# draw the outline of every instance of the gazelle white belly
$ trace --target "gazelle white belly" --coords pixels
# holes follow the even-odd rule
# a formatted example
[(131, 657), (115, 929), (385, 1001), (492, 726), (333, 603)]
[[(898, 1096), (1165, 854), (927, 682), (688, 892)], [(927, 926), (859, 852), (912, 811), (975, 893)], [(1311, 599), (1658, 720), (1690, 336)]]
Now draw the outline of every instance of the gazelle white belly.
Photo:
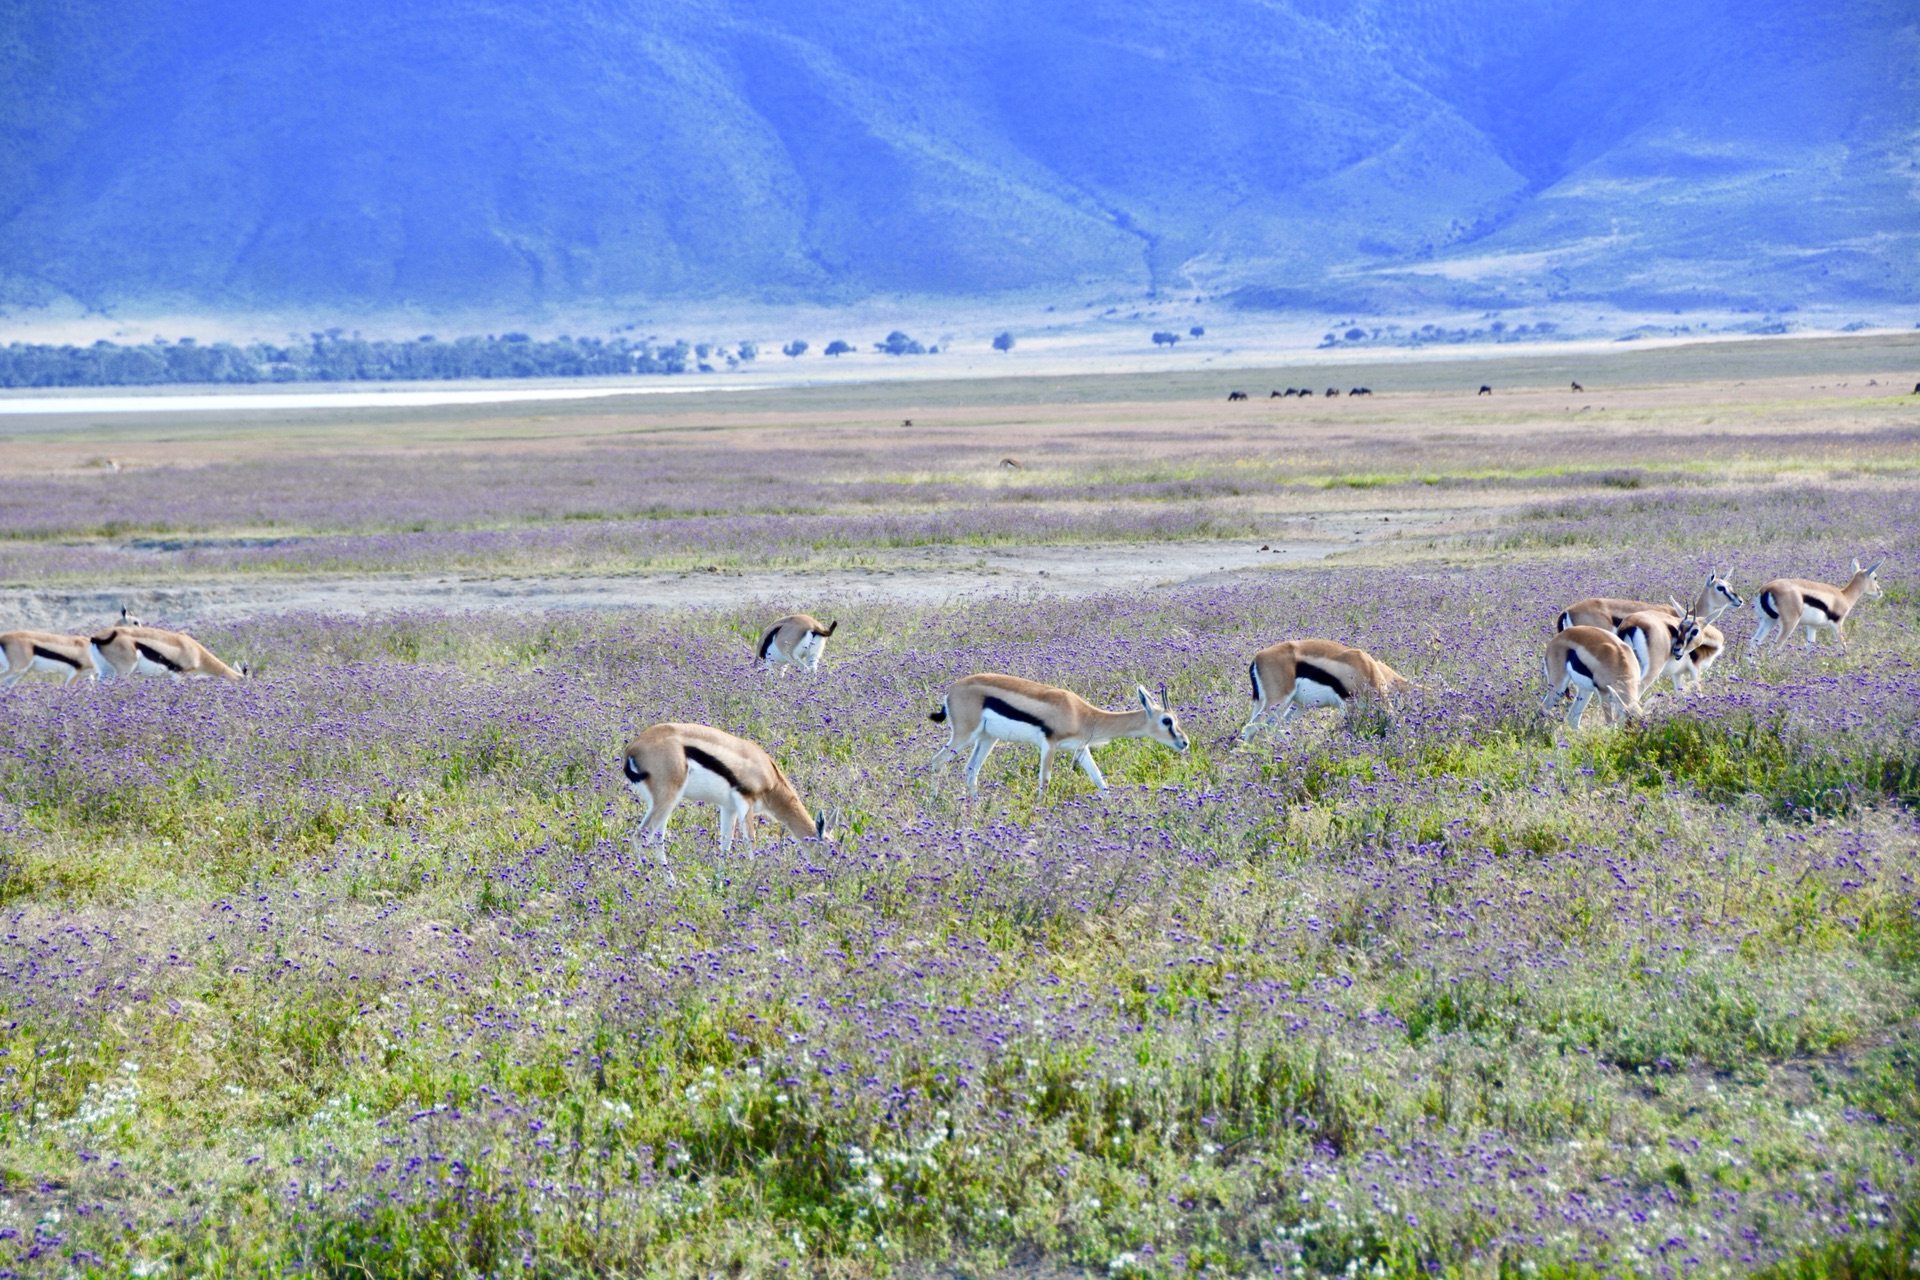
[[(53, 673), (65, 676), (74, 675), (75, 667), (63, 661), (35, 654), (21, 671), (25, 673)], [(10, 666), (6, 669), (10, 672), (15, 669)], [(4, 656), (0, 656), (0, 661), (5, 661)]]
[(689, 759), (687, 763), (687, 775), (681, 791), (681, 800), (716, 804), (724, 806), (736, 803), (738, 794), (730, 783), (720, 775)]
[(1025, 721), (1009, 718), (989, 709), (983, 711), (981, 717), (981, 729), (985, 735), (996, 740), (1018, 742), (1044, 748), (1047, 741), (1045, 733), (1040, 727)]
[(824, 648), (824, 638), (816, 634), (810, 632), (797, 643), (793, 652), (793, 660), (802, 665), (811, 665)]
[(1344, 701), (1338, 692), (1331, 687), (1307, 678), (1296, 677), (1290, 700), (1302, 707), (1344, 706)]

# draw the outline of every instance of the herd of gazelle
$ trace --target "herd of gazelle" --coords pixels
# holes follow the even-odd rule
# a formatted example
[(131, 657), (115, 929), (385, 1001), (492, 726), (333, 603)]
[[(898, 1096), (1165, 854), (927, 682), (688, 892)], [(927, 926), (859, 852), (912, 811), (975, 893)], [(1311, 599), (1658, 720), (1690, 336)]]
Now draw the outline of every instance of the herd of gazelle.
[(68, 686), (84, 680), (110, 680), (138, 675), (166, 675), (178, 679), (215, 677), (233, 680), (244, 679), (249, 672), (229, 666), (193, 637), (177, 631), (144, 626), (122, 609), (120, 622), (92, 636), (25, 630), (0, 633), (0, 656), (6, 665), (0, 671), (0, 685), (11, 685), (32, 672), (63, 675)]
[[(1571, 694), (1568, 724), (1577, 730), (1588, 702), (1600, 694), (1610, 722), (1620, 713), (1644, 716), (1641, 700), (1661, 678), (1698, 695), (1704, 677), (1727, 647), (1715, 620), (1746, 603), (1722, 574), (1710, 575), (1693, 603), (1587, 598), (1562, 611), (1545, 656), (1546, 709)], [(1101, 790), (1107, 785), (1091, 751), (1116, 739), (1149, 739), (1184, 753), (1190, 744), (1162, 689), (1157, 696), (1136, 685), (1137, 707), (1107, 711), (1064, 689), (1001, 673), (978, 673), (952, 682), (929, 719), (948, 728), (949, 740), (932, 761), (935, 772), (965, 754), (968, 794), (977, 793), (981, 769), (999, 742), (1032, 744), (1039, 752), (1039, 783), (1043, 791), (1055, 756), (1063, 752)], [(831, 838), (825, 813), (810, 813), (774, 758), (756, 743), (707, 725), (666, 722), (652, 726), (627, 743), (622, 766), (627, 785), (646, 810), (634, 842), (665, 841), (668, 820), (685, 800), (719, 807), (721, 850), (728, 849), (736, 828), (750, 848), (754, 820), (769, 815), (798, 838)], [(122, 610), (121, 622), (91, 637), (25, 630), (0, 634), (0, 684), (12, 684), (33, 671), (66, 675), (66, 683), (141, 675), (244, 679), (248, 670), (230, 667), (185, 633), (143, 626)], [(1239, 736), (1250, 738), (1266, 723), (1281, 732), (1298, 710), (1373, 703), (1391, 712), (1393, 695), (1413, 682), (1363, 650), (1320, 638), (1279, 642), (1256, 653), (1248, 669), (1255, 711)], [(1809, 648), (1825, 633), (1846, 647), (1841, 627), (1861, 598), (1880, 595), (1876, 564), (1862, 569), (1857, 560), (1845, 585), (1782, 578), (1765, 583), (1753, 600), (1757, 625), (1749, 653), (1803, 631)], [(755, 654), (766, 671), (797, 667), (815, 675), (836, 625), (793, 613), (764, 630)]]
[[(1577, 730), (1588, 702), (1599, 693), (1610, 711), (1644, 715), (1641, 700), (1661, 678), (1698, 695), (1703, 677), (1727, 650), (1716, 619), (1746, 603), (1723, 574), (1710, 575), (1691, 605), (1602, 598), (1583, 599), (1562, 612), (1546, 655), (1547, 709), (1571, 693), (1568, 724)], [(1125, 738), (1148, 739), (1184, 753), (1190, 744), (1164, 694), (1136, 685), (1137, 706), (1113, 711), (1094, 706), (1071, 691), (1003, 673), (977, 673), (950, 683), (929, 719), (950, 732), (931, 764), (935, 774), (963, 755), (968, 794), (977, 794), (980, 772), (994, 748), (1003, 741), (1033, 745), (1039, 753), (1039, 786), (1044, 791), (1054, 759), (1063, 753), (1101, 790), (1107, 783), (1091, 752), (1099, 746)], [(765, 813), (799, 838), (831, 838), (825, 813), (808, 811), (776, 762), (757, 744), (702, 724), (654, 725), (628, 744), (623, 767), (630, 787), (647, 811), (635, 841), (663, 841), (674, 808), (687, 799), (719, 805), (721, 850), (728, 849), (736, 826), (749, 844), (752, 821)], [(1410, 680), (1362, 649), (1320, 638), (1279, 642), (1256, 653), (1248, 669), (1255, 710), (1239, 736), (1249, 739), (1266, 723), (1282, 732), (1297, 710), (1374, 703), (1391, 713), (1393, 694), (1413, 686)], [(1804, 630), (1810, 648), (1822, 632), (1845, 644), (1839, 629), (1861, 597), (1878, 595), (1877, 564), (1863, 569), (1857, 561), (1844, 587), (1793, 578), (1765, 583), (1753, 601), (1758, 621), (1750, 652)], [(795, 613), (764, 630), (756, 653), (766, 670), (795, 666), (817, 673), (826, 640), (838, 627)]]

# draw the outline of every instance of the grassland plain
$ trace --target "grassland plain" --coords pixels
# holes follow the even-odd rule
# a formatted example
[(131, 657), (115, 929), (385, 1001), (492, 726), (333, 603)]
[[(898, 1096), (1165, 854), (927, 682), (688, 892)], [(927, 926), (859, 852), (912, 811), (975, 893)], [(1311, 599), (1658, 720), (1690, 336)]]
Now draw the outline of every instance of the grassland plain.
[[(974, 1275), (1035, 1258), (1117, 1275), (1898, 1276), (1916, 1267), (1920, 1117), (1920, 603), (1902, 566), (1920, 563), (1920, 501), (1898, 447), (1841, 428), (1779, 471), (1713, 465), (1717, 440), (1674, 451), (1670, 471), (1525, 490), (1510, 517), (1442, 547), (1164, 590), (928, 608), (850, 603), (821, 678), (767, 679), (750, 667), (763, 609), (523, 615), (266, 616), (202, 633), (259, 677), (243, 685), (22, 686), (8, 696), (0, 775), (0, 1268), (21, 1274), (256, 1275), (879, 1274), (935, 1267)], [(1848, 653), (1794, 647), (1716, 670), (1702, 699), (1659, 696), (1645, 724), (1572, 733), (1540, 716), (1539, 654), (1557, 608), (1597, 589), (1662, 597), (1724, 567), (1746, 588), (1780, 572), (1836, 577), (1853, 556), (1888, 559), (1885, 595), (1861, 605)], [(1103, 751), (1109, 792), (1067, 775), (1036, 796), (1032, 753), (999, 752), (977, 801), (924, 771), (945, 733), (924, 720), (948, 679), (987, 668), (1064, 683), (1111, 705), (1164, 680), (1196, 744), (1186, 756), (1131, 742)], [(637, 727), (667, 718), (703, 720), (764, 741), (841, 838), (718, 857), (711, 811), (683, 810), (667, 849), (635, 852), (617, 748)], [(1368, 647), (1420, 682), (1397, 718), (1315, 716), (1287, 738), (1239, 745), (1251, 651), (1290, 634), (1328, 634)], [(1378, 474), (1358, 448), (1346, 474), (1365, 484)], [(1737, 650), (1750, 621), (1722, 620)]]

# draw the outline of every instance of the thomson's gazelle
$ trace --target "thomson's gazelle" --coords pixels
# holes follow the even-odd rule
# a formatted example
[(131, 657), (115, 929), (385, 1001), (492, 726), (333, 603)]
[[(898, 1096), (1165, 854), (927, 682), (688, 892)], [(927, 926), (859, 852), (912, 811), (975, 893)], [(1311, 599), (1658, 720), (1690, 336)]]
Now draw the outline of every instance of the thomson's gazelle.
[(1748, 651), (1755, 652), (1776, 632), (1779, 636), (1778, 644), (1784, 644), (1798, 628), (1805, 629), (1807, 648), (1815, 647), (1817, 632), (1830, 633), (1846, 653), (1842, 625), (1861, 598), (1882, 595), (1876, 576), (1881, 561), (1863, 570), (1857, 559), (1852, 562), (1852, 576), (1844, 587), (1808, 580), (1776, 579), (1765, 584), (1755, 597), (1756, 630)]
[(66, 676), (64, 684), (70, 686), (83, 679), (98, 679), (99, 672), (88, 637), (27, 630), (0, 633), (0, 685), (11, 685), (32, 672), (47, 672)]
[(760, 639), (756, 654), (767, 669), (788, 665), (802, 667), (810, 673), (817, 672), (827, 639), (837, 631), (837, 619), (825, 627), (809, 614), (792, 614), (778, 620), (769, 626)]
[(1545, 714), (1572, 688), (1574, 698), (1568, 717), (1569, 728), (1578, 729), (1586, 704), (1596, 692), (1605, 693), (1610, 722), (1621, 708), (1639, 717), (1645, 714), (1639, 703), (1640, 666), (1629, 645), (1612, 632), (1594, 627), (1576, 625), (1556, 634), (1549, 643), (1545, 661), (1545, 676), (1550, 689), (1541, 709)]
[(1639, 665), (1641, 676), (1640, 688), (1643, 696), (1651, 696), (1653, 688), (1661, 679), (1671, 677), (1676, 691), (1685, 692), (1684, 676), (1694, 676), (1694, 694), (1700, 692), (1699, 673), (1688, 657), (1701, 640), (1702, 626), (1690, 611), (1677, 616), (1666, 612), (1649, 609), (1628, 615), (1614, 633), (1627, 643)]
[(177, 679), (217, 677), (233, 680), (243, 680), (247, 674), (245, 666), (237, 670), (222, 661), (196, 639), (182, 633), (141, 626), (118, 626), (90, 638), (93, 657), (101, 672), (116, 678), (137, 675), (166, 675)]
[(1256, 710), (1241, 732), (1242, 739), (1252, 736), (1263, 719), (1282, 707), (1275, 726), (1283, 730), (1297, 709), (1318, 706), (1352, 706), (1354, 699), (1375, 700), (1391, 713), (1391, 694), (1413, 683), (1363, 650), (1319, 638), (1280, 642), (1257, 652), (1248, 669)]
[(1135, 686), (1140, 708), (1114, 712), (1097, 708), (1070, 691), (1009, 675), (983, 672), (957, 680), (947, 688), (940, 707), (928, 719), (949, 725), (950, 739), (931, 764), (937, 778), (938, 770), (963, 751), (970, 751), (965, 772), (969, 794), (977, 792), (980, 771), (994, 747), (1003, 740), (1036, 745), (1040, 754), (1039, 789), (1044, 792), (1053, 753), (1065, 750), (1099, 790), (1106, 787), (1104, 776), (1090, 754), (1093, 748), (1121, 738), (1148, 738), (1183, 752), (1190, 746), (1163, 694), (1157, 702), (1143, 686)]
[(1596, 627), (1611, 631), (1616, 631), (1630, 614), (1645, 611), (1665, 612), (1676, 619), (1689, 611), (1703, 622), (1710, 623), (1729, 610), (1742, 607), (1745, 602), (1723, 574), (1710, 574), (1690, 610), (1681, 608), (1676, 600), (1671, 605), (1621, 598), (1590, 598), (1582, 600), (1562, 611), (1557, 620), (1556, 630), (1562, 631), (1577, 625)]
[(682, 800), (714, 804), (719, 807), (721, 851), (728, 851), (736, 824), (749, 850), (752, 846), (752, 823), (758, 814), (770, 815), (798, 839), (827, 838), (825, 814), (810, 814), (795, 790), (772, 757), (757, 744), (715, 728), (693, 723), (665, 723), (652, 726), (633, 739), (625, 748), (623, 770), (629, 788), (644, 807), (643, 821), (634, 838), (636, 849), (649, 838), (664, 843), (666, 826)]

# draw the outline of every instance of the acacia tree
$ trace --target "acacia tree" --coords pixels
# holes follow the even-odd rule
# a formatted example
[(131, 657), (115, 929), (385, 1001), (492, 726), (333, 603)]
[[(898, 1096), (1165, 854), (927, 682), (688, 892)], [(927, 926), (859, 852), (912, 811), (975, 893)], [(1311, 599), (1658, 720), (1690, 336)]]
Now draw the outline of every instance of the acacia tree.
[(805, 353), (809, 348), (809, 344), (803, 340), (795, 339), (782, 347), (782, 353), (791, 358), (797, 358)]
[(1003, 352), (1010, 352), (1016, 346), (1016, 339), (1010, 331), (1003, 331), (992, 340), (992, 345), (995, 350)]

